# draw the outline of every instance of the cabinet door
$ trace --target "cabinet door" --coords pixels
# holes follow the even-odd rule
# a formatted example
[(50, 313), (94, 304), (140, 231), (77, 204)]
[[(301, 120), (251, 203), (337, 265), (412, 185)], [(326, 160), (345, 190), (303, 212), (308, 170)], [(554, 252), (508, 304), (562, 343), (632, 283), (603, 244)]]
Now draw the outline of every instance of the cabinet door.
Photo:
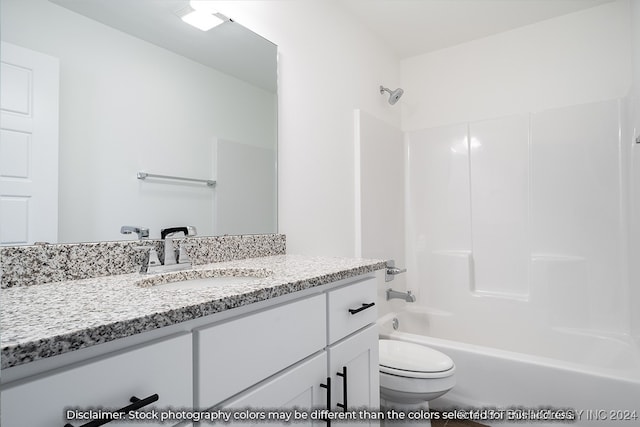
[[(326, 409), (326, 401), (327, 391), (321, 387), (321, 383), (326, 383), (326, 373), (327, 361), (326, 352), (322, 353), (291, 368), (260, 385), (243, 393), (238, 397), (223, 405), (223, 410), (231, 415), (233, 426), (246, 426), (266, 423), (270, 425), (289, 425), (294, 421), (296, 426), (301, 425), (311, 426), (312, 424), (325, 425), (324, 421), (314, 422), (310, 419), (305, 420), (293, 420), (295, 414), (310, 414), (313, 409)], [(290, 414), (291, 418), (287, 420), (277, 418), (282, 414)], [(249, 417), (262, 417), (258, 419), (244, 419)]]
[(326, 344), (326, 304), (324, 295), (318, 295), (198, 330), (194, 332), (197, 360), (196, 407), (203, 409), (214, 406), (292, 365), (323, 349)]
[[(1, 425), (9, 427), (62, 427), (68, 422), (76, 427), (86, 424), (94, 417), (82, 420), (78, 419), (66, 420), (67, 409), (117, 410), (132, 404), (129, 400), (133, 395), (142, 400), (156, 393), (159, 397), (157, 401), (139, 410), (151, 414), (154, 409), (158, 412), (168, 407), (189, 409), (192, 405), (192, 369), (191, 334), (187, 334), (103, 358), (75, 367), (50, 374), (37, 379), (3, 387), (1, 394)], [(138, 421), (113, 421), (110, 425), (121, 427), (165, 426), (177, 423), (144, 422)]]
[[(349, 411), (366, 408), (371, 411), (378, 411), (380, 406), (379, 393), (379, 379), (378, 336), (377, 325), (373, 324), (359, 332), (329, 347), (329, 358), (330, 376), (332, 380), (332, 402), (331, 407), (333, 411), (345, 410)], [(349, 425), (357, 426), (370, 425), (379, 425), (376, 420), (359, 420), (348, 423), (341, 422), (340, 426)], [(346, 408), (339, 405), (344, 405), (346, 399)]]

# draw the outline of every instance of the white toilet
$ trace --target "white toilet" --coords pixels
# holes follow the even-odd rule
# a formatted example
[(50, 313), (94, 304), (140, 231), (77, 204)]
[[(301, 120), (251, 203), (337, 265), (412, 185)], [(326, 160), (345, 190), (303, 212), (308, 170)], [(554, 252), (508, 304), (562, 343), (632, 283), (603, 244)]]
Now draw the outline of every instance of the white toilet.
[[(440, 352), (422, 345), (397, 340), (379, 339), (379, 356), (380, 384), (382, 405), (400, 411), (408, 412), (423, 411), (428, 409), (428, 402), (448, 392), (455, 384), (455, 366), (451, 358)], [(431, 424), (422, 419), (419, 424), (423, 426)]]

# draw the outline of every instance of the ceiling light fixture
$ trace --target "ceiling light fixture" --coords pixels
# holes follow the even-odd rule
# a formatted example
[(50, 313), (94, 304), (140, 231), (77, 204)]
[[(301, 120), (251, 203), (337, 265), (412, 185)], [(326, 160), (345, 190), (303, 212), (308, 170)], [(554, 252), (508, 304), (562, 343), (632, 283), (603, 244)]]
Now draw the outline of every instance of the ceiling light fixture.
[(185, 14), (180, 17), (185, 22), (203, 31), (207, 31), (223, 23), (224, 19), (220, 18), (216, 10), (211, 7), (211, 3), (209, 1), (195, 0), (191, 0)]

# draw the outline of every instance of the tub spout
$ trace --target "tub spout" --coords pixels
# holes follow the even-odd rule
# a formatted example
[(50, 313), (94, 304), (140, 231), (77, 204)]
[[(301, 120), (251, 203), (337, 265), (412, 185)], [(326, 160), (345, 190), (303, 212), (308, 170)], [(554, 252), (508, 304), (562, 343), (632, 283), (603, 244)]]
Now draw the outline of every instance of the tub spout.
[(414, 296), (411, 291), (403, 292), (396, 291), (390, 288), (388, 288), (386, 292), (387, 300), (396, 299), (403, 299), (407, 302), (415, 302), (416, 300), (415, 294)]

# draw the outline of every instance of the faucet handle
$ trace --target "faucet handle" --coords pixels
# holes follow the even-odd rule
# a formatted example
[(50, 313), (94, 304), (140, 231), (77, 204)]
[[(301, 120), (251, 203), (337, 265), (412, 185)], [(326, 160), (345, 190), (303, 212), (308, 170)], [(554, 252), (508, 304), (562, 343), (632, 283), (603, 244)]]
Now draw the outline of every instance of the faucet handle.
[(395, 260), (388, 260), (387, 262), (386, 260), (385, 277), (385, 282), (388, 282), (393, 280), (395, 275), (403, 273), (404, 273), (408, 270), (405, 268), (401, 269), (396, 267), (395, 264)]
[(197, 235), (197, 231), (195, 226), (180, 226), (178, 227), (170, 227), (161, 229), (161, 239), (165, 239), (167, 237), (171, 237), (173, 234), (181, 232), (183, 233), (185, 237), (192, 237)]
[(187, 236), (189, 231), (187, 227), (171, 227), (167, 228), (161, 229), (161, 239), (166, 239), (164, 238), (169, 237), (174, 234), (180, 232), (184, 233), (185, 236)]
[(139, 273), (147, 273), (150, 266), (156, 266), (161, 264), (156, 250), (153, 246), (137, 246), (132, 249), (139, 251), (144, 251), (144, 257), (140, 266)]
[(187, 248), (191, 248), (195, 245), (191, 243), (187, 243), (183, 241), (179, 245), (179, 249), (178, 253), (177, 262), (179, 264), (185, 264), (187, 263), (192, 264), (192, 263), (187, 251)]

